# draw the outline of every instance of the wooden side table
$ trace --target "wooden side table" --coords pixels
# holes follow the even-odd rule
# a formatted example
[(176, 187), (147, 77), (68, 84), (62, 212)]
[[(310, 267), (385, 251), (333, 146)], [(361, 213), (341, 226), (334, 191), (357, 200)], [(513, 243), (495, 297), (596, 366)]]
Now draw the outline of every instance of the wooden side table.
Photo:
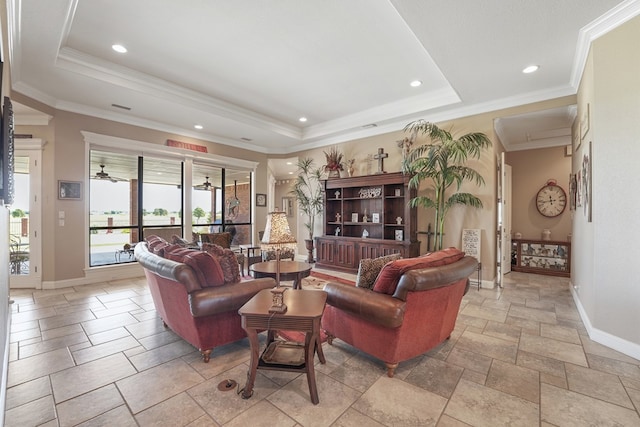
[[(280, 261), (280, 280), (293, 280), (293, 289), (301, 289), (301, 280), (304, 278), (309, 276), (313, 265), (304, 262), (290, 261)], [(270, 277), (275, 279), (277, 274), (277, 261), (268, 261), (254, 264), (249, 267), (250, 272), (254, 272), (254, 278)]]
[[(319, 399), (315, 380), (314, 357), (316, 351), (322, 364), (326, 362), (322, 349), (320, 339), (320, 326), (327, 295), (325, 291), (306, 290), (288, 291), (284, 292), (284, 302), (288, 308), (286, 313), (282, 314), (269, 313), (272, 302), (270, 289), (264, 289), (258, 293), (238, 310), (242, 320), (242, 326), (247, 333), (249, 339), (251, 351), (251, 359), (245, 387), (242, 396), (245, 400), (252, 396), (257, 369), (265, 369), (306, 373), (309, 387), (310, 397), (313, 404), (319, 404)], [(305, 345), (274, 340), (276, 330), (287, 330), (305, 332)], [(261, 356), (259, 350), (258, 330), (268, 329), (267, 345)]]

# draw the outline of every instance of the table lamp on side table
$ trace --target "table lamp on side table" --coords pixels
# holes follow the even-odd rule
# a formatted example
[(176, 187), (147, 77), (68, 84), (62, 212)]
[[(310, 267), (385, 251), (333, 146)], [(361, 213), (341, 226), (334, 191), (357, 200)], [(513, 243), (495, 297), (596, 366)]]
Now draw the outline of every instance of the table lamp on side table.
[(285, 289), (280, 287), (280, 251), (283, 249), (295, 249), (296, 245), (296, 239), (291, 233), (285, 212), (276, 211), (268, 214), (265, 230), (261, 243), (261, 250), (274, 250), (276, 253), (276, 287), (271, 290), (272, 294), (272, 306), (268, 311), (274, 313), (285, 313), (287, 308), (283, 301), (283, 294)]

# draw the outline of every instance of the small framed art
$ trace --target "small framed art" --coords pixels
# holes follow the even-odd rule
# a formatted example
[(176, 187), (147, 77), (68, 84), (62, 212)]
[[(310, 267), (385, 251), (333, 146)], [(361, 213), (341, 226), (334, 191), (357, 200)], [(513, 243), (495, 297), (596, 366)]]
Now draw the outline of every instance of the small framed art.
[(59, 183), (58, 199), (63, 200), (82, 200), (82, 183), (77, 181), (63, 181), (62, 180), (58, 181), (58, 185)]
[(267, 196), (266, 194), (258, 193), (256, 195), (256, 206), (262, 207), (266, 207), (267, 201)]
[(380, 218), (379, 213), (372, 213), (372, 222), (374, 223), (378, 223), (380, 222)]
[(398, 241), (402, 241), (403, 239), (403, 230), (395, 230), (395, 240)]

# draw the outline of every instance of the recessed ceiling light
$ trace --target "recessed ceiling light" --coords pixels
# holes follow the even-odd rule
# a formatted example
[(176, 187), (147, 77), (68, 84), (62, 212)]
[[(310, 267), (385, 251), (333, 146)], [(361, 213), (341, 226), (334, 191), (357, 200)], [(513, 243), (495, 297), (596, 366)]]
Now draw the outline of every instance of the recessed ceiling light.
[(294, 173), (292, 172), (288, 172), (288, 174), (292, 175)]
[(203, 126), (199, 124), (194, 125), (194, 128), (200, 130), (204, 129), (203, 128)]
[(303, 116), (304, 117), (300, 117), (299, 120), (301, 122), (306, 122), (307, 120), (307, 118)]
[(114, 44), (113, 46), (112, 44), (112, 49), (117, 52), (120, 53), (126, 53), (127, 51), (126, 47), (125, 47), (122, 45), (118, 44)]
[(412, 87), (418, 87), (422, 85), (422, 81), (418, 80), (415, 80), (410, 83), (411, 88)]
[(530, 65), (523, 69), (522, 72), (526, 74), (535, 72), (536, 71), (540, 68), (539, 67), (538, 65)]
[(292, 165), (293, 163), (289, 161), (285, 163), (287, 164), (285, 165)]

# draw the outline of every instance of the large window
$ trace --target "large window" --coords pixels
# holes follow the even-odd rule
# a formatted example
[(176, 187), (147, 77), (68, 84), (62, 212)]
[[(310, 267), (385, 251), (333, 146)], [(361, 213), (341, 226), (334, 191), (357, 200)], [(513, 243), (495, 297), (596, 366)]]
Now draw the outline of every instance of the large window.
[[(94, 149), (90, 151), (90, 266), (126, 263), (134, 261), (132, 246), (143, 238), (154, 233), (170, 241), (171, 235), (178, 235), (190, 240), (197, 238), (197, 233), (228, 231), (233, 235), (232, 246), (251, 243), (251, 172), (227, 169), (201, 163), (193, 164), (190, 183), (185, 183), (185, 165), (179, 160), (112, 152)], [(191, 191), (190, 197), (185, 197), (184, 188)], [(191, 214), (185, 218), (184, 212)]]

